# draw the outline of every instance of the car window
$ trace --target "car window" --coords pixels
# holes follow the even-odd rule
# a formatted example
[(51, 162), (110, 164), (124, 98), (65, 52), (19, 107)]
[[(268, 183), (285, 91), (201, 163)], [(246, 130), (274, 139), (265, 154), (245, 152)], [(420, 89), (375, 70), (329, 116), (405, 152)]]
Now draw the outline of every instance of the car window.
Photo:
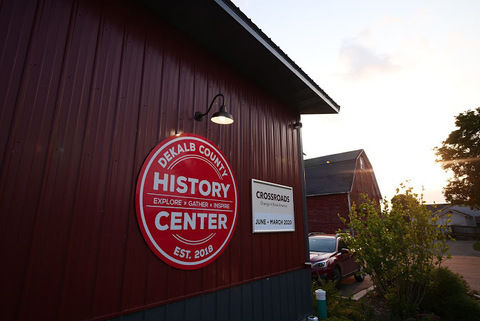
[(343, 248), (347, 248), (347, 246), (345, 242), (341, 239), (340, 238), (337, 251), (341, 251)]
[(334, 238), (309, 238), (309, 243), (310, 251), (321, 252), (333, 252), (335, 251), (336, 239)]

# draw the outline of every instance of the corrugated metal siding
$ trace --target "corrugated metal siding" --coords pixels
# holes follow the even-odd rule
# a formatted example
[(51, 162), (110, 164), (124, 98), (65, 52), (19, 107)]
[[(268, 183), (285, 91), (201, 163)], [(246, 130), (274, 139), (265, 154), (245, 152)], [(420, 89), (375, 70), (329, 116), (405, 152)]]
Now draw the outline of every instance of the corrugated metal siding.
[[(121, 2), (5, 0), (0, 6), (0, 101), (2, 108), (0, 116), (0, 244), (2, 288), (0, 302), (3, 319), (71, 320), (94, 319), (138, 310), (237, 285), (301, 268), (305, 258), (298, 132), (287, 126), (298, 116), (222, 62), (136, 5)], [(228, 248), (213, 264), (199, 270), (183, 271), (168, 267), (151, 252), (142, 237), (135, 218), (134, 195), (137, 176), (146, 154), (162, 139), (183, 131), (201, 135), (215, 142), (228, 158), (236, 175), (241, 202), (237, 228)], [(251, 234), (251, 177), (294, 187), (296, 233)], [(194, 111), (204, 111), (215, 94), (225, 94), (228, 109), (236, 120), (232, 126), (222, 127), (206, 121), (194, 122)]]
[(288, 321), (305, 320), (312, 311), (312, 294), (310, 289), (304, 287), (303, 284), (311, 282), (310, 271), (305, 269), (286, 273), (214, 292), (165, 305), (119, 317), (111, 321), (168, 321), (191, 320), (205, 321), (210, 320), (247, 321), (258, 321), (269, 320)]

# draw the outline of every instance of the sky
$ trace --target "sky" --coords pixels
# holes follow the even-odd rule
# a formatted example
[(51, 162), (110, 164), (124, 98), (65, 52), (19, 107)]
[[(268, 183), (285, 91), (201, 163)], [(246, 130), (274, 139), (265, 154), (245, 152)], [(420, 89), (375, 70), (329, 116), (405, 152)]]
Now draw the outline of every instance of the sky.
[(246, 15), (341, 107), (339, 115), (302, 115), (302, 134), (305, 159), (363, 149), (372, 165), (382, 196), (390, 201), (401, 183), (407, 182), (428, 203), (445, 203), (442, 190), (451, 174), (444, 171), (436, 160), (434, 147), (439, 146), (455, 128), (455, 115), (480, 107), (480, 0), (404, 0), (400, 1), (386, 0), (232, 0)]

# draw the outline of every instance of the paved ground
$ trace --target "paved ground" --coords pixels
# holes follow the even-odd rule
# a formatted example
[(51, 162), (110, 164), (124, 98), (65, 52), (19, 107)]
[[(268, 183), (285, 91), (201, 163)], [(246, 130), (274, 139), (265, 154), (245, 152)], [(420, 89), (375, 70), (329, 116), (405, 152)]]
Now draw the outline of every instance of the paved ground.
[(449, 241), (448, 244), (450, 248), (449, 252), (452, 257), (450, 260), (446, 260), (442, 265), (447, 266), (450, 270), (463, 276), (472, 289), (480, 293), (480, 251), (476, 251), (472, 248), (475, 241), (471, 240), (458, 240), (456, 241)]
[[(459, 240), (455, 241), (447, 241), (450, 248), (449, 252), (452, 257), (450, 260), (446, 260), (442, 265), (447, 266), (450, 270), (463, 276), (472, 289), (478, 291), (480, 294), (480, 251), (476, 251), (472, 248), (475, 241), (471, 240)], [(357, 293), (364, 293), (366, 289), (370, 288), (373, 285), (368, 275), (363, 282), (356, 282), (353, 276), (342, 281), (341, 291), (346, 296), (353, 294), (355, 299)]]
[(346, 296), (353, 295), (354, 299), (359, 292), (360, 294), (364, 293), (368, 289), (373, 286), (373, 284), (369, 276), (366, 276), (363, 282), (357, 282), (354, 277), (354, 275), (343, 280), (340, 289), (343, 295)]

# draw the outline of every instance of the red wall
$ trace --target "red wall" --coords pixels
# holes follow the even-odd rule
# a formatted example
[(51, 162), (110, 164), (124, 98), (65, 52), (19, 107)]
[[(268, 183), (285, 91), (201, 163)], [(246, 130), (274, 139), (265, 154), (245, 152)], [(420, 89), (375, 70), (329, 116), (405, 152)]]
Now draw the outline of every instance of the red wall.
[(312, 197), (307, 197), (308, 232), (313, 232), (334, 233), (347, 227), (338, 217), (338, 213), (343, 217), (348, 218), (351, 204), (362, 204), (365, 200), (361, 194), (367, 195), (370, 200), (375, 200), (378, 204), (382, 199), (371, 164), (364, 157), (364, 169), (361, 169), (359, 159), (357, 159), (355, 172), (353, 180), (352, 189), (349, 193), (316, 196)]
[(307, 197), (308, 232), (319, 232), (332, 234), (343, 228), (344, 226), (338, 216), (339, 213), (342, 217), (347, 217), (349, 212), (348, 194), (333, 194), (330, 195)]
[(350, 194), (351, 206), (353, 203), (360, 204), (364, 202), (364, 197), (363, 199), (362, 194), (367, 195), (370, 200), (374, 200), (379, 204), (382, 198), (382, 197), (376, 181), (375, 175), (372, 167), (370, 163), (364, 158), (365, 166), (364, 164), (364, 169), (361, 169), (359, 158), (357, 161), (355, 175), (353, 183), (353, 187)]
[[(73, 320), (96, 319), (127, 313), (302, 268), (305, 258), (304, 228), (300, 174), (299, 133), (288, 126), (298, 115), (197, 45), (138, 6), (125, 2), (7, 0), (2, 2), (0, 13), (0, 100), (2, 108), (0, 118), (0, 231), (1, 281), (0, 306), (3, 320)], [(136, 179), (145, 157), (158, 142), (174, 134), (184, 132), (204, 136), (219, 146), (228, 159), (236, 176), (240, 198), (239, 220), (229, 247), (212, 265), (193, 271), (176, 270), (156, 257), (143, 239), (136, 221), (134, 199)], [(250, 178), (292, 186), (294, 191), (296, 232), (291, 233), (251, 234)], [(204, 111), (216, 93), (224, 93), (227, 107), (235, 119), (233, 126), (221, 127), (207, 121), (197, 122), (192, 118), (195, 111)]]

